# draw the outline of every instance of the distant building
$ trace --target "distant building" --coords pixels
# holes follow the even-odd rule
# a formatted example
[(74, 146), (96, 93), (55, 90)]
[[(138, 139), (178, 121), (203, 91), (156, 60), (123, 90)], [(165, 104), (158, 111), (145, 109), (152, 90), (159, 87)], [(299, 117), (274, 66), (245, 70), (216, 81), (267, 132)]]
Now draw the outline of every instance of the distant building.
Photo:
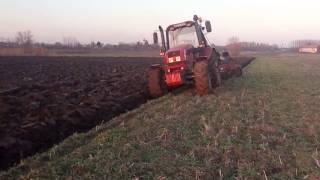
[(300, 53), (312, 53), (313, 54), (320, 53), (320, 46), (303, 46), (305, 47), (300, 47), (299, 50)]

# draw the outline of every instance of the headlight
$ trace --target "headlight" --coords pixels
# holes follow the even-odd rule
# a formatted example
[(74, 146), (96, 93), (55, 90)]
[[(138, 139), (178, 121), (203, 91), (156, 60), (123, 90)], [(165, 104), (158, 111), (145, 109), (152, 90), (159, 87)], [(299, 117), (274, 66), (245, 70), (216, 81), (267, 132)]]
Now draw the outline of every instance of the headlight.
[(181, 57), (179, 56), (177, 56), (176, 59), (177, 62), (180, 62), (181, 61)]
[(173, 57), (172, 57), (168, 59), (169, 63), (173, 63), (174, 61)]

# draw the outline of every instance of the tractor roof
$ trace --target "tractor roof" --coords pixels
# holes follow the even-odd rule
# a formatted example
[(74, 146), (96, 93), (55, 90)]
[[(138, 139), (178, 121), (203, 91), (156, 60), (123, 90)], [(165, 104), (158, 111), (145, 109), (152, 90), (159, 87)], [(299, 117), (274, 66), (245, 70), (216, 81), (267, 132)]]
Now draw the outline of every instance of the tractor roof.
[(186, 21), (181, 23), (175, 24), (168, 26), (167, 31), (173, 31), (177, 29), (179, 29), (185, 27), (190, 27), (194, 25), (196, 23), (193, 21)]

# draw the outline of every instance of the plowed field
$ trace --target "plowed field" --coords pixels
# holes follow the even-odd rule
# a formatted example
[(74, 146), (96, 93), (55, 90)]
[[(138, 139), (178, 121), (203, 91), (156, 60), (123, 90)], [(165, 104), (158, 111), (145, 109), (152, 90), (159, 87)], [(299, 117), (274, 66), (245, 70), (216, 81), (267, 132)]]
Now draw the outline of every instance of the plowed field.
[(146, 87), (147, 79), (145, 72), (150, 65), (158, 62), (158, 58), (54, 58), (34, 58), (2, 57), (0, 60), (0, 97), (0, 167), (3, 168), (21, 158), (47, 148), (75, 132), (80, 132), (88, 130), (98, 124), (108, 120), (116, 115), (130, 110), (147, 101), (148, 95)]
[[(107, 121), (119, 114), (131, 110), (144, 103), (149, 99), (147, 88), (147, 80), (146, 71), (150, 65), (161, 61), (161, 58), (114, 58), (56, 57), (0, 57), (0, 169), (4, 169), (18, 161), (22, 158), (44, 150), (57, 143), (75, 132), (83, 132), (88, 130), (99, 124)], [(240, 58), (238, 62), (241, 64), (248, 64), (248, 58)]]

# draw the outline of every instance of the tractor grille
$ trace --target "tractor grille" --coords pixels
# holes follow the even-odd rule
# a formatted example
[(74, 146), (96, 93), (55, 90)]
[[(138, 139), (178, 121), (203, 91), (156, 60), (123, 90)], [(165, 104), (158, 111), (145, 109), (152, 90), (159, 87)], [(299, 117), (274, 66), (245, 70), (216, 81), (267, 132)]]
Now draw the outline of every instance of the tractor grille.
[(170, 72), (174, 72), (181, 71), (181, 67), (170, 67), (169, 70), (170, 68)]

